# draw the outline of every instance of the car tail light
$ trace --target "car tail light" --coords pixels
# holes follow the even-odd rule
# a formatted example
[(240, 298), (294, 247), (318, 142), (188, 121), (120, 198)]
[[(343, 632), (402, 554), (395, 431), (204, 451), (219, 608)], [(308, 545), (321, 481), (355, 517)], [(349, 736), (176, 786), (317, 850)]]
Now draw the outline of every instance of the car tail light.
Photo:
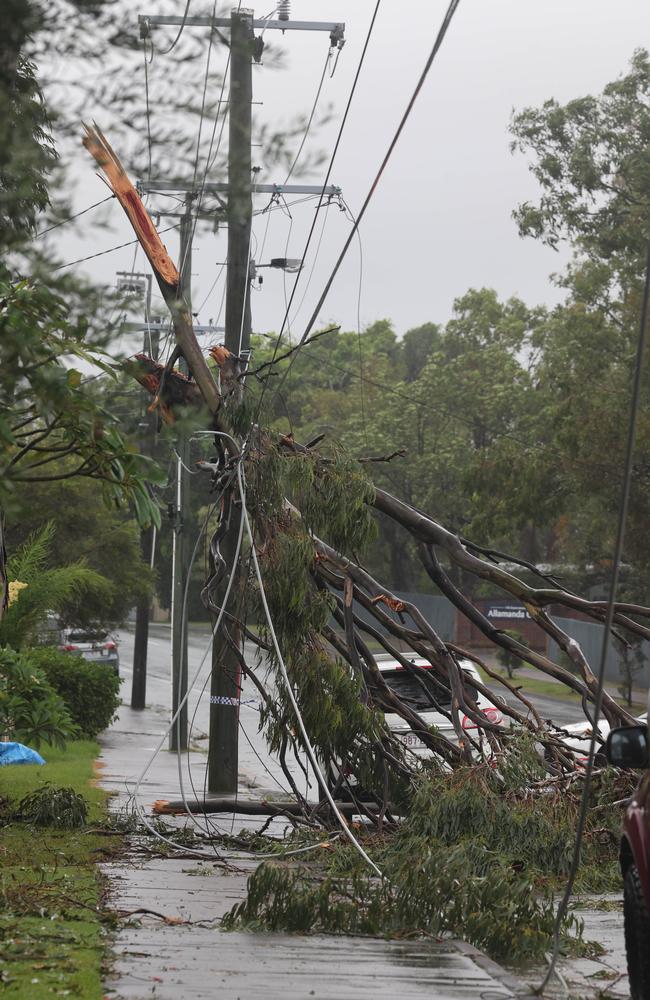
[(62, 647), (64, 651), (73, 651), (77, 649), (78, 648), (76, 645), (72, 644), (66, 644)]
[[(502, 721), (503, 717), (501, 712), (492, 706), (483, 710), (483, 713), (489, 722), (494, 725), (499, 725)], [(475, 729), (478, 728), (477, 724), (469, 717), (465, 715), (462, 720), (462, 726), (463, 730)]]
[(484, 713), (489, 722), (495, 725), (499, 725), (503, 719), (502, 713), (498, 709), (491, 707), (484, 710)]

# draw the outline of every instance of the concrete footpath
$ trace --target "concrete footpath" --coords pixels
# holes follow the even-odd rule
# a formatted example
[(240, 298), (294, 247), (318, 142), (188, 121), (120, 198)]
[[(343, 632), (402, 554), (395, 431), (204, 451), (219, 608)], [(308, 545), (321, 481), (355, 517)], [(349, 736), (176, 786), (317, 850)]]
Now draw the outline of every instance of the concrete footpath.
[[(201, 847), (202, 857), (189, 851), (167, 858), (153, 856), (136, 836), (125, 859), (102, 866), (108, 880), (108, 904), (120, 917), (113, 944), (113, 959), (105, 980), (105, 997), (202, 1000), (217, 997), (221, 1000), (304, 1000), (312, 997), (328, 1000), (435, 998), (439, 1000), (500, 1000), (532, 996), (529, 986), (463, 942), (387, 941), (381, 939), (257, 933), (220, 932), (219, 918), (245, 895), (246, 879), (257, 863), (254, 858)], [(122, 706), (118, 719), (102, 738), (101, 784), (114, 794), (113, 811), (131, 809), (134, 784), (166, 728), (168, 715), (162, 705), (138, 713)], [(611, 945), (603, 959), (560, 965), (574, 998), (628, 997), (622, 942), (622, 919), (615, 900), (600, 910), (585, 909), (586, 937)], [(138, 805), (151, 822), (151, 804), (157, 799), (180, 798), (177, 756), (162, 749), (138, 791)], [(242, 755), (241, 795), (278, 796), (275, 775), (266, 770), (263, 743), (250, 724), (246, 736), (251, 752)], [(183, 759), (185, 792), (189, 795), (188, 765), (198, 794), (202, 793), (206, 754), (193, 751)], [(259, 828), (261, 819), (237, 814), (207, 819), (224, 832)], [(570, 995), (559, 982), (546, 995), (554, 998)], [(179, 830), (193, 822), (185, 816), (172, 821)], [(526, 977), (530, 983), (539, 983), (541, 970), (534, 970)], [(285, 820), (273, 820), (279, 834)], [(161, 701), (162, 687), (152, 689)]]
[[(246, 880), (256, 861), (236, 856), (228, 866), (207, 849), (205, 858), (184, 854), (180, 857), (161, 858), (140, 852), (136, 838), (129, 858), (102, 866), (109, 884), (108, 907), (124, 915), (113, 941), (114, 958), (105, 982), (106, 997), (169, 1000), (202, 1000), (217, 997), (221, 1000), (305, 1000), (312, 997), (322, 1000), (381, 1000), (432, 998), (439, 1000), (502, 1000), (530, 995), (520, 982), (464, 942), (392, 941), (364, 938), (254, 933), (221, 933), (218, 919), (245, 895)], [(114, 793), (113, 810), (129, 807), (129, 792), (165, 727), (163, 715), (155, 710), (135, 713), (123, 706), (119, 719), (102, 738), (101, 784)], [(153, 800), (178, 796), (177, 757), (163, 750), (140, 789), (140, 803), (148, 815)], [(261, 820), (236, 814), (221, 827), (236, 832), (259, 824)], [(190, 754), (196, 775), (205, 762), (202, 754)], [(142, 908), (154, 911), (161, 916), (131, 913)], [(177, 819), (176, 826), (185, 825), (187, 819)]]

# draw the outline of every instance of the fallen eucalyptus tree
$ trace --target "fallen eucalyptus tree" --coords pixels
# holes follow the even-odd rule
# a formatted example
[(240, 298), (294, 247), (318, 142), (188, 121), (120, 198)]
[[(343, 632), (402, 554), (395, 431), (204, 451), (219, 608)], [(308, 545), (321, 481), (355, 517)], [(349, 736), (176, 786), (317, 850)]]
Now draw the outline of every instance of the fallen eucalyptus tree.
[[(349, 775), (379, 805), (381, 820), (389, 814), (389, 803), (406, 801), (423, 766), (385, 726), (384, 713), (396, 713), (431, 752), (427, 767), (446, 770), (472, 765), (489, 766), (497, 776), (509, 753), (517, 753), (519, 733), (532, 742), (545, 766), (535, 781), (541, 789), (550, 781), (572, 781), (578, 765), (557, 727), (543, 718), (517, 684), (498, 674), (473, 651), (442, 639), (415, 604), (402, 600), (369, 574), (357, 556), (375, 529), (375, 510), (396, 523), (415, 543), (434, 590), (441, 593), (495, 645), (506, 650), (578, 695), (588, 720), (597, 696), (597, 679), (580, 646), (550, 616), (548, 607), (572, 609), (601, 624), (607, 611), (603, 602), (585, 600), (538, 573), (541, 586), (536, 588), (502, 565), (505, 561), (537, 574), (534, 566), (460, 538), (429, 515), (371, 484), (364, 459), (354, 459), (322, 438), (305, 446), (286, 436), (273, 438), (241, 401), (243, 362), (220, 345), (210, 350), (210, 363), (200, 348), (192, 328), (192, 316), (182, 298), (179, 274), (137, 193), (105, 137), (97, 127), (87, 128), (84, 143), (104, 172), (150, 262), (173, 323), (176, 347), (166, 365), (140, 354), (129, 367), (167, 423), (189, 407), (205, 414), (205, 428), (215, 432), (214, 459), (198, 464), (211, 478), (219, 509), (210, 547), (212, 565), (202, 594), (206, 607), (216, 613), (218, 586), (233, 567), (226, 566), (218, 547), (232, 510), (245, 503), (254, 529), (256, 550), (273, 626), (263, 624), (258, 634), (226, 609), (234, 634), (225, 633), (236, 653), (235, 630), (257, 644), (272, 667), (277, 667), (280, 649), (308, 733), (325, 767), (335, 766), (337, 793), (344, 784), (354, 800)], [(494, 626), (453, 582), (449, 567), (455, 566), (522, 602), (535, 624), (566, 653), (575, 673)], [(281, 683), (272, 698), (260, 672), (239, 654), (240, 667), (253, 681), (261, 696), (261, 716), (271, 751), (277, 753), (297, 800), (309, 811), (285, 761), (291, 749), (300, 765), (294, 711)], [(432, 679), (450, 693), (449, 708), (440, 708), (453, 724), (454, 739), (435, 731), (383, 678), (370, 644), (378, 644), (424, 687), (433, 692)], [(650, 609), (622, 602), (615, 607), (614, 623), (619, 634), (650, 638)], [(605, 692), (601, 710), (611, 725), (634, 722), (630, 714)], [(258, 579), (250, 573), (242, 581), (250, 589), (257, 621), (265, 622)], [(478, 707), (478, 694), (488, 697), (511, 725), (497, 725)], [(473, 680), (460, 666), (463, 658), (476, 662), (490, 682)], [(428, 669), (413, 664), (404, 647), (426, 660)], [(187, 361), (189, 377), (173, 367), (180, 355)], [(472, 720), (474, 737), (462, 726), (461, 716)]]

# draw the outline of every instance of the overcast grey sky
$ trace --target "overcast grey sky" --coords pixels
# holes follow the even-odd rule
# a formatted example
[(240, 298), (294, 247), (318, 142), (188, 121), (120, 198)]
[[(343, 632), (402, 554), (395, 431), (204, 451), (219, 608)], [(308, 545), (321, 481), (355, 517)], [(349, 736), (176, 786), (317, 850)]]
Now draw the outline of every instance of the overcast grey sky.
[[(557, 301), (558, 293), (549, 280), (550, 273), (562, 265), (563, 257), (518, 236), (510, 213), (519, 201), (536, 198), (537, 189), (523, 156), (510, 154), (507, 127), (512, 109), (594, 93), (625, 70), (634, 48), (650, 45), (650, 8), (646, 0), (463, 0), (361, 227), (363, 266), (360, 313), (362, 326), (384, 316), (392, 319), (399, 335), (422, 322), (447, 320), (455, 298), (470, 287), (491, 286), (502, 296), (519, 295), (531, 304)], [(360, 207), (429, 52), (448, 0), (414, 0), (404, 4), (383, 2), (332, 176), (354, 212)], [(272, 40), (285, 51), (285, 69), (254, 68), (256, 118), (274, 127), (311, 108), (328, 43), (326, 34), (289, 32), (282, 40), (276, 31)], [(292, 0), (292, 18), (346, 21), (346, 42), (335, 74), (324, 86), (320, 105), (334, 105), (334, 121), (308, 141), (308, 148), (331, 148), (355, 72), (375, 0)], [(350, 228), (344, 215), (330, 207), (319, 256), (308, 288), (309, 257), (296, 303), (307, 293), (291, 328), (300, 335)], [(359, 285), (359, 247), (355, 240), (320, 315), (354, 329)], [(226, 235), (197, 231), (194, 243), (194, 305), (200, 306), (225, 256)], [(67, 259), (129, 239), (132, 234), (116, 203), (111, 204), (112, 233), (93, 234), (90, 214), (83, 235), (60, 234), (60, 251)], [(263, 288), (252, 296), (253, 326), (261, 331), (278, 330), (284, 313), (283, 274), (266, 270)], [(106, 193), (81, 147), (71, 163), (79, 182), (74, 199), (78, 210)], [(285, 254), (290, 220), (279, 211), (271, 214), (262, 261)], [(115, 271), (131, 267), (133, 249), (126, 249), (85, 264), (90, 275), (110, 283)], [(315, 206), (309, 203), (295, 207), (287, 256), (299, 257)], [(223, 284), (220, 280), (201, 313), (203, 323), (218, 314)], [(157, 0), (143, 0), (133, 11), (133, 32), (137, 32), (136, 13), (157, 13)], [(254, 236), (259, 256), (267, 216), (255, 218)], [(299, 180), (318, 182), (325, 168)], [(176, 234), (170, 234), (168, 249), (177, 253)], [(88, 113), (102, 123), (102, 108), (93, 108)], [(203, 65), (197, 65), (197, 88), (202, 83)], [(172, 77), (174, 53), (165, 58)], [(146, 263), (140, 252), (136, 269), (143, 270)], [(268, 199), (259, 195), (255, 207), (262, 208)], [(258, 16), (267, 14), (270, 6), (255, 11)], [(206, 6), (194, 0), (198, 13)]]

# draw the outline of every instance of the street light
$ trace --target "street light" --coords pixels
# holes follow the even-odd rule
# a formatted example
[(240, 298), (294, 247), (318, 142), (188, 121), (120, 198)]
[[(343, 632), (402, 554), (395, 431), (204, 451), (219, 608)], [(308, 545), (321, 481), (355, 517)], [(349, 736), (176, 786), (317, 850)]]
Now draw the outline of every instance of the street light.
[(269, 265), (257, 265), (260, 267), (268, 266), (268, 267), (280, 269), (290, 273), (294, 273), (299, 272), (302, 266), (302, 259), (286, 258), (271, 258)]
[(269, 263), (263, 264), (257, 264), (252, 258), (249, 265), (249, 278), (253, 282), (256, 278), (261, 286), (264, 277), (257, 275), (258, 270), (264, 268), (270, 268), (282, 270), (288, 273), (296, 273), (300, 271), (302, 267), (302, 260), (294, 258), (286, 258), (272, 258)]

